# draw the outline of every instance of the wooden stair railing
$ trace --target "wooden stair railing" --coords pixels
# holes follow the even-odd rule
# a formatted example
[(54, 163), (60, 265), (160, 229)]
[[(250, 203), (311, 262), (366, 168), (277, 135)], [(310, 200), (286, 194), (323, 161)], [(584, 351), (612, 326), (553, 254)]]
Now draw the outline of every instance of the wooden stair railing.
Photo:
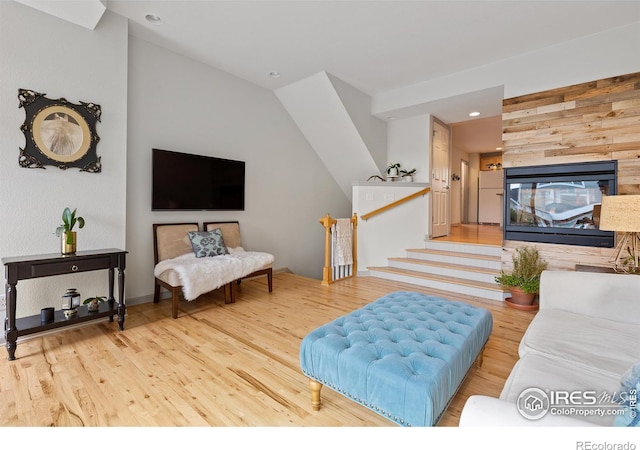
[(319, 220), (325, 229), (325, 260), (323, 270), (323, 274), (322, 285), (329, 285), (338, 279), (343, 279), (355, 276), (357, 272), (357, 229), (358, 219), (357, 214), (354, 213), (350, 220), (352, 225), (352, 251), (353, 263), (346, 269), (347, 275), (338, 278), (339, 271), (333, 263), (333, 228), (337, 223), (337, 219), (333, 219), (327, 212), (326, 216)]
[(427, 187), (410, 195), (402, 198), (370, 212), (363, 215), (360, 217), (365, 221), (379, 214), (396, 207), (411, 200), (420, 196), (423, 196), (430, 192), (430, 187)]

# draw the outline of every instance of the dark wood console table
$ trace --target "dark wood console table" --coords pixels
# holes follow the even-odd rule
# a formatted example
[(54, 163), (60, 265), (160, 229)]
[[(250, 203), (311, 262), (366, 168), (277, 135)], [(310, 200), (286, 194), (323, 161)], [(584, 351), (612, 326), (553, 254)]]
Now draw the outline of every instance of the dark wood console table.
[[(106, 317), (113, 323), (113, 318), (117, 313), (119, 330), (124, 330), (125, 310), (124, 285), (125, 257), (127, 252), (119, 249), (106, 249), (91, 251), (81, 251), (71, 255), (52, 254), (10, 257), (0, 259), (5, 267), (6, 289), (6, 300), (5, 337), (9, 360), (14, 360), (18, 337)], [(21, 280), (97, 270), (108, 269), (109, 282), (107, 302), (100, 304), (100, 309), (95, 312), (89, 312), (86, 306), (81, 305), (75, 316), (66, 318), (61, 310), (56, 310), (54, 314), (54, 322), (42, 323), (40, 314), (16, 319), (17, 283)], [(117, 267), (118, 273), (118, 305), (115, 304), (114, 293), (114, 271)]]

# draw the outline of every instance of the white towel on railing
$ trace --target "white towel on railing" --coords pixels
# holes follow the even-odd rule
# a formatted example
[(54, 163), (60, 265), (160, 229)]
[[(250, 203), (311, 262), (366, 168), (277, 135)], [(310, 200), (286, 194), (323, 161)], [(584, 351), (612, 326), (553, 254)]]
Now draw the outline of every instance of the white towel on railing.
[(335, 246), (334, 261), (335, 265), (349, 265), (353, 264), (353, 256), (352, 252), (353, 242), (352, 244), (353, 237), (351, 223), (351, 219), (336, 219), (335, 232)]

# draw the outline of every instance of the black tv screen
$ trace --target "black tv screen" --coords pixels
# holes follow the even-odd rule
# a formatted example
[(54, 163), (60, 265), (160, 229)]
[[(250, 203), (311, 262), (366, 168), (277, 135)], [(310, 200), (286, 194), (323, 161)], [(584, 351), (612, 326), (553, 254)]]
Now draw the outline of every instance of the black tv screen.
[(200, 155), (183, 153), (158, 149), (152, 149), (152, 210), (218, 210), (239, 211), (244, 210), (245, 172), (245, 162)]

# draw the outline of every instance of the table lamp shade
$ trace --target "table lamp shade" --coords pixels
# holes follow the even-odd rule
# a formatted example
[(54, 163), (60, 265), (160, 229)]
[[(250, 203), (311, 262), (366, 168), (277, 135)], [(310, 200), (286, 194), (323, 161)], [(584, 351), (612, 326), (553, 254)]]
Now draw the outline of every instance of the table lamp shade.
[(624, 232), (640, 232), (640, 195), (619, 195), (615, 196), (603, 196), (602, 201), (599, 226), (600, 230)]

